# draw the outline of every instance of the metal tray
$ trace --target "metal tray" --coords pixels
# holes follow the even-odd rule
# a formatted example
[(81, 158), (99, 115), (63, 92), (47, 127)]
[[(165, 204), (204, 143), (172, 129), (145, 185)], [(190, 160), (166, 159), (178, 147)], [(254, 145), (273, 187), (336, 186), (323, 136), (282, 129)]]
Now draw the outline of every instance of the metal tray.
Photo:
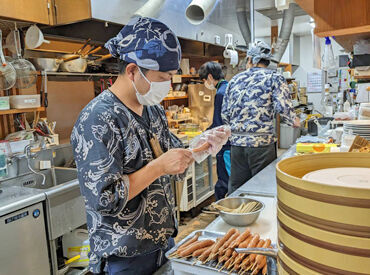
[[(199, 261), (192, 257), (185, 259), (171, 258), (170, 260), (176, 275), (176, 269), (182, 265), (186, 265), (186, 272), (193, 274), (200, 274), (204, 275), (215, 274), (237, 274), (237, 272), (230, 273), (229, 270), (223, 270), (220, 272), (215, 266), (217, 265), (217, 261), (211, 261), (205, 264), (203, 264)], [(179, 246), (180, 246), (195, 235), (198, 231), (200, 233), (198, 240), (210, 239), (215, 241), (218, 237), (222, 237), (226, 233), (215, 232), (203, 230), (197, 230), (188, 235), (187, 237), (178, 243), (173, 248), (166, 252), (165, 256), (168, 258), (170, 254), (171, 254), (177, 250)], [(194, 260), (196, 262), (194, 265)], [(258, 274), (262, 274), (261, 272)], [(251, 273), (246, 273), (249, 274)]]

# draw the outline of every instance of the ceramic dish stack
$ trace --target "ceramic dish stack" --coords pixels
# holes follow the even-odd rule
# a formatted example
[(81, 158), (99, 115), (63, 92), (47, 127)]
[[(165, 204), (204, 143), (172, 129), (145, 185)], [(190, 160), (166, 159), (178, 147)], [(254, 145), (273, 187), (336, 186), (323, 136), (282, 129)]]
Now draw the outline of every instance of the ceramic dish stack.
[(367, 139), (368, 140), (370, 140), (370, 120), (355, 120), (353, 121), (349, 121), (344, 123), (344, 128), (343, 126), (344, 134), (347, 134), (358, 135)]
[(352, 153), (325, 153), (321, 154), (297, 156), (280, 161), (277, 165), (278, 203), (278, 264), (279, 274), (335, 274), (362, 275), (369, 274), (370, 264), (370, 154)]

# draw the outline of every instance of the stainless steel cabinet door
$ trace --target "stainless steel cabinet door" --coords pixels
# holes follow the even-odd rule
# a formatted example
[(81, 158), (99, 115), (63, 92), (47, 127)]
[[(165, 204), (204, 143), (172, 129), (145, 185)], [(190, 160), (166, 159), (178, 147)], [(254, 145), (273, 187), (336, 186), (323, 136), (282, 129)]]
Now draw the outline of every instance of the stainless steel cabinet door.
[(49, 275), (50, 271), (44, 215), (42, 203), (33, 205), (0, 217), (0, 275), (18, 274), (37, 275)]

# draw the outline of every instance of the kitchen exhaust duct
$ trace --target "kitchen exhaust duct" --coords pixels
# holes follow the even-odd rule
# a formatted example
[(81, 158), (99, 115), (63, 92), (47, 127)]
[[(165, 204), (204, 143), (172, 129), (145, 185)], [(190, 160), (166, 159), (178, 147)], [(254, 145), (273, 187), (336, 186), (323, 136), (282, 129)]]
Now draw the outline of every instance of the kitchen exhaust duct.
[(275, 47), (275, 51), (271, 60), (277, 63), (279, 63), (280, 62), (289, 42), (290, 37), (292, 30), (295, 15), (294, 14), (294, 6), (290, 5), (288, 9), (284, 10), (283, 15), (283, 19), (279, 36)]
[(249, 0), (238, 0), (237, 3), (236, 7), (236, 11), (237, 19), (240, 31), (245, 41), (246, 45), (247, 46), (248, 46), (251, 40), (251, 33), (247, 17), (248, 13), (249, 4)]
[(186, 17), (189, 22), (194, 25), (198, 25), (202, 23), (208, 16), (211, 12), (215, 5), (217, 1), (215, 0), (193, 0), (189, 5), (186, 10)]
[(134, 13), (134, 16), (138, 16), (145, 17), (155, 18), (158, 13), (162, 7), (163, 3), (164, 5), (165, 0), (148, 0), (145, 4)]

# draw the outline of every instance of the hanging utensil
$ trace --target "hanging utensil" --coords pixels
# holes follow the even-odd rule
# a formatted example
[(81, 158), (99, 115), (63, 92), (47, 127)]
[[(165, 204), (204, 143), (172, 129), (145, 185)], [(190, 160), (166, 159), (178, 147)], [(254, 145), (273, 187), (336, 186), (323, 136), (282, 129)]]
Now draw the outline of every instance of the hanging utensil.
[(41, 71), (42, 82), (41, 85), (40, 91), (41, 101), (41, 105), (43, 101), (44, 102), (44, 106), (45, 108), (48, 107), (47, 90), (47, 72), (45, 71)]
[(47, 108), (48, 106), (48, 98), (47, 94), (48, 94), (47, 88), (47, 84), (48, 80), (47, 79), (47, 74), (45, 70), (44, 72), (44, 86), (45, 84), (44, 89), (44, 107)]
[(22, 58), (21, 51), (21, 47), (19, 30), (15, 28), (14, 34), (15, 46), (17, 54), (17, 58), (12, 61), (11, 63), (13, 66), (16, 72), (16, 82), (15, 86), (20, 89), (27, 88), (28, 88), (35, 84), (37, 76), (37, 73), (35, 68), (32, 63), (27, 60)]
[(7, 63), (2, 50), (2, 32), (0, 28), (0, 56), (1, 60), (0, 73), (0, 90), (6, 90), (11, 88), (15, 85), (16, 81), (16, 72), (12, 64), (11, 63)]
[(50, 41), (44, 39), (44, 36), (42, 32), (37, 26), (38, 25), (31, 25), (26, 32), (25, 38), (25, 42), (28, 48), (30, 49), (34, 49), (39, 47), (44, 43), (50, 43)]
[(14, 30), (11, 30), (7, 36), (6, 39), (5, 43), (4, 48), (7, 48), (12, 54), (16, 54), (15, 44), (14, 37)]

